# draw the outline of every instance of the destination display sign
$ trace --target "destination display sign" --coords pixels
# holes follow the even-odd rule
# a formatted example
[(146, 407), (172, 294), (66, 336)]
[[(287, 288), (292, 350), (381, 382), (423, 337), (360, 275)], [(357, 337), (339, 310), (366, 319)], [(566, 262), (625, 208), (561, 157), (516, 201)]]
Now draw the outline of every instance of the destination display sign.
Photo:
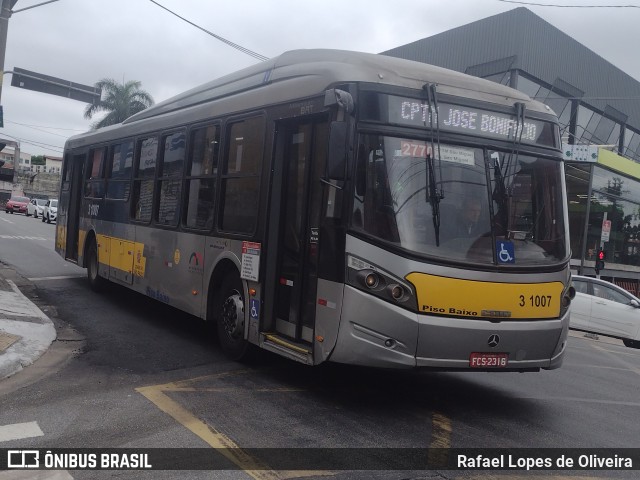
[(438, 126), (441, 131), (451, 131), (510, 141), (519, 139), (524, 143), (554, 146), (555, 136), (553, 123), (525, 118), (523, 122), (518, 120), (516, 116), (487, 110), (438, 102), (438, 112), (435, 107), (421, 100), (388, 95), (388, 121), (392, 123), (415, 126), (421, 126), (429, 128)]

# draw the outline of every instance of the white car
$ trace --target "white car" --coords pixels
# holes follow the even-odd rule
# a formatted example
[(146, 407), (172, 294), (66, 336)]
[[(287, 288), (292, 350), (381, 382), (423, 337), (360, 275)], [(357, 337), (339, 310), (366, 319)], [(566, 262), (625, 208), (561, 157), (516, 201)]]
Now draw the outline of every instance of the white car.
[(47, 201), (46, 199), (37, 199), (33, 198), (27, 206), (27, 216), (33, 215), (35, 219), (43, 214), (44, 207)]
[(576, 291), (576, 295), (571, 304), (570, 328), (617, 338), (621, 339), (626, 347), (640, 348), (640, 300), (624, 289), (607, 281), (588, 277), (572, 275), (572, 284)]
[(58, 199), (50, 199), (45, 204), (42, 216), (42, 222), (46, 222), (48, 223), (55, 222), (57, 218), (57, 213)]

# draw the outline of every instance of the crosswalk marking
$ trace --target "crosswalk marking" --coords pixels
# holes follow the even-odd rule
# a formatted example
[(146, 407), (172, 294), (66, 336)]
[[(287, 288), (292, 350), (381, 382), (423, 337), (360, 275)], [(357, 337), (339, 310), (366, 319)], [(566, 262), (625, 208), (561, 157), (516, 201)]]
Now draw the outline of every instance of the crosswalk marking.
[(4, 472), (0, 472), (0, 480), (73, 480), (73, 477), (66, 471), (33, 471), (35, 470), (27, 471), (11, 470)]
[(36, 421), (30, 422), (0, 426), (0, 442), (6, 442), (20, 439), (44, 436), (44, 434), (38, 425)]
[(87, 275), (82, 273), (82, 274), (78, 273), (80, 274), (74, 275), (57, 276), (43, 277), (32, 277), (28, 278), (28, 280), (34, 282), (38, 281), (59, 280), (82, 278), (86, 276)]
[(0, 239), (8, 239), (29, 240), (34, 240), (47, 241), (47, 239), (43, 237), (39, 236), (32, 236), (14, 235), (10, 235), (0, 234)]

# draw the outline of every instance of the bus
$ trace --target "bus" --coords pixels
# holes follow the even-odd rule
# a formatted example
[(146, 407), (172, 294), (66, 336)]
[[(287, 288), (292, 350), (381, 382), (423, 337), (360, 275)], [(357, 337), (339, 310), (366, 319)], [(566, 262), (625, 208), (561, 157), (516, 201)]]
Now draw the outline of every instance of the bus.
[(213, 323), (223, 352), (236, 361), (261, 348), (309, 365), (333, 362), (373, 367), (481, 371), (535, 371), (560, 367), (566, 346), (571, 298), (567, 207), (560, 131), (556, 115), (548, 107), (509, 87), (422, 63), (374, 54), (322, 49), (292, 51), (205, 84), (137, 113), (120, 124), (73, 136), (65, 143), (56, 232), (56, 251), (65, 259), (87, 269), (89, 286), (97, 291), (111, 281)]

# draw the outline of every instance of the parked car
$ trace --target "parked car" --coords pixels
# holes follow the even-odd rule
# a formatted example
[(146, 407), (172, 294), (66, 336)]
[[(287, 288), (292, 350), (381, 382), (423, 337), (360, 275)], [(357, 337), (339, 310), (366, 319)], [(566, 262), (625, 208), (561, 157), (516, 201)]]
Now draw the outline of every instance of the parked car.
[(47, 223), (55, 222), (57, 218), (57, 211), (58, 199), (51, 199), (46, 201), (43, 211), (42, 218), (42, 222), (48, 221)]
[(43, 214), (44, 207), (47, 201), (46, 199), (39, 199), (33, 198), (29, 203), (27, 207), (27, 216), (33, 215), (35, 219)]
[(576, 292), (571, 305), (570, 328), (617, 338), (621, 339), (626, 347), (640, 348), (640, 299), (615, 284), (599, 279), (574, 275), (571, 280)]
[(14, 213), (20, 213), (27, 214), (27, 206), (31, 200), (27, 197), (17, 196), (12, 196), (7, 202), (5, 208), (5, 212), (13, 214)]

